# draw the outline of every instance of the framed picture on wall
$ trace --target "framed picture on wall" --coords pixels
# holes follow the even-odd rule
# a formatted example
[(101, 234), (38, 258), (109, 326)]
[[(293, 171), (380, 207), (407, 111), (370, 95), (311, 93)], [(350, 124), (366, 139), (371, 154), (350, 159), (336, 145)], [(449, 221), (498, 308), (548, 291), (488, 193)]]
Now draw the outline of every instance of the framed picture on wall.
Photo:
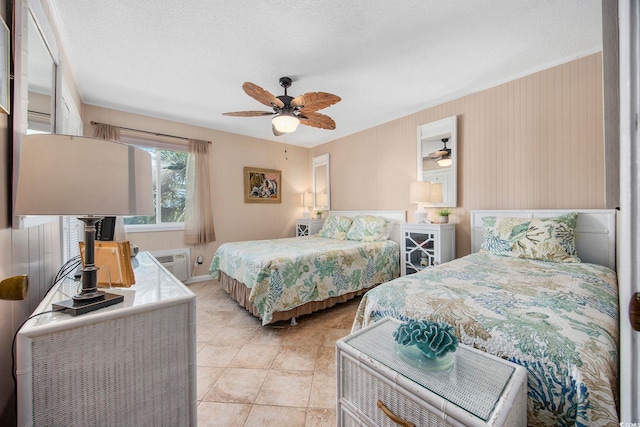
[(0, 98), (0, 109), (9, 115), (10, 110), (9, 99), (9, 81), (10, 65), (9, 60), (10, 56), (10, 32), (5, 22), (0, 17)]
[(251, 167), (244, 167), (244, 199), (245, 203), (281, 203), (281, 171), (277, 170), (266, 169)]

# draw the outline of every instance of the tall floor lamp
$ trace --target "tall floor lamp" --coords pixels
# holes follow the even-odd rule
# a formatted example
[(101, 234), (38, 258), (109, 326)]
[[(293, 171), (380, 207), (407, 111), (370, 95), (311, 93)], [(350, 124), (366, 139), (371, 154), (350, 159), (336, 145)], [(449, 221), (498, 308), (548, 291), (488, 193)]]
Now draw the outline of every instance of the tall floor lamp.
[(75, 316), (123, 301), (123, 296), (100, 291), (97, 287), (97, 268), (95, 264), (95, 223), (105, 216), (124, 215), (149, 215), (153, 213), (153, 198), (150, 154), (143, 150), (116, 142), (93, 138), (54, 134), (37, 134), (25, 136), (20, 147), (20, 157), (15, 208), (15, 215), (81, 215), (78, 219), (84, 222), (85, 244), (84, 266), (82, 270), (82, 290), (69, 300), (56, 303), (56, 307)]

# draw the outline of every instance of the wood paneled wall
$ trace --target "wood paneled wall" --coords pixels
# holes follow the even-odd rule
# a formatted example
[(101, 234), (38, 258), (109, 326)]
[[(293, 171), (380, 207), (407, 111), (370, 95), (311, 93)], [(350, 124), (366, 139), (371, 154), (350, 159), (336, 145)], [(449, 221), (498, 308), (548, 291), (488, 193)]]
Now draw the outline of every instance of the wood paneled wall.
[(402, 209), (408, 211), (408, 221), (412, 223), (415, 206), (409, 203), (409, 183), (416, 179), (416, 126), (453, 115), (458, 116), (458, 202), (450, 221), (458, 223), (456, 230), (457, 257), (470, 253), (469, 210), (481, 209), (605, 208), (605, 178), (603, 133), (602, 54), (597, 53), (454, 100), (311, 149), (313, 156), (329, 153), (331, 161), (331, 205), (334, 210), (371, 209)]

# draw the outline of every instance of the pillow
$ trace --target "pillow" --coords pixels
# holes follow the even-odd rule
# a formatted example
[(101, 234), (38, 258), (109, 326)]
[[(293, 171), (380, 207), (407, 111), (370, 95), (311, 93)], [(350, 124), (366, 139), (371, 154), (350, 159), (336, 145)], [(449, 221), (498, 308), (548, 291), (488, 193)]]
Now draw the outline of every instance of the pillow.
[(577, 253), (575, 243), (575, 231), (578, 213), (573, 212), (556, 217), (548, 218), (513, 218), (489, 216), (483, 218), (484, 232), (484, 241), (481, 247), (483, 251), (498, 255), (562, 263), (573, 262), (580, 262)]
[(346, 240), (349, 229), (352, 223), (352, 218), (345, 216), (329, 216), (324, 222), (322, 227), (318, 234), (319, 236), (329, 238), (344, 240)]
[(348, 240), (365, 241), (381, 241), (388, 240), (390, 234), (388, 228), (391, 221), (383, 218), (370, 215), (359, 215), (354, 218), (346, 237)]

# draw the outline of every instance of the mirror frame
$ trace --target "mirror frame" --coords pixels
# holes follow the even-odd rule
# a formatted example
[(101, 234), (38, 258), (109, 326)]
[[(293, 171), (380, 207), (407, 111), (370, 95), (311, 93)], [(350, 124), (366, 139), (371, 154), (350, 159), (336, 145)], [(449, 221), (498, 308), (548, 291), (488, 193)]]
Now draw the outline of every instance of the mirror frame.
[(320, 210), (331, 210), (331, 201), (330, 178), (330, 167), (329, 154), (325, 154), (320, 156), (314, 157), (312, 160), (313, 182), (313, 189), (314, 211), (318, 210), (317, 195), (317, 175), (316, 171), (318, 167), (322, 166), (326, 166), (326, 182), (327, 190), (326, 188), (327, 198), (327, 206)]
[(434, 122), (424, 124), (417, 127), (417, 181), (423, 181), (424, 179), (422, 144), (423, 138), (436, 137), (445, 137), (449, 134), (449, 140), (446, 146), (451, 149), (451, 156), (452, 160), (451, 171), (451, 180), (452, 202), (432, 203), (427, 204), (430, 207), (456, 207), (458, 198), (457, 189), (458, 147), (457, 132), (457, 116), (454, 115)]
[[(29, 16), (32, 17), (43, 39), (44, 43), (51, 54), (54, 65), (52, 104), (52, 134), (60, 127), (60, 102), (60, 92), (62, 77), (60, 70), (60, 58), (56, 39), (46, 13), (39, 0), (16, 0), (14, 6), (13, 38), (14, 58), (14, 85), (12, 110), (13, 114), (13, 125), (12, 144), (13, 148), (12, 187), (12, 212), (14, 212), (22, 140), (27, 131), (28, 121), (28, 39)], [(21, 216), (13, 215), (12, 224), (14, 228), (19, 229), (48, 223), (57, 220), (59, 216)]]

